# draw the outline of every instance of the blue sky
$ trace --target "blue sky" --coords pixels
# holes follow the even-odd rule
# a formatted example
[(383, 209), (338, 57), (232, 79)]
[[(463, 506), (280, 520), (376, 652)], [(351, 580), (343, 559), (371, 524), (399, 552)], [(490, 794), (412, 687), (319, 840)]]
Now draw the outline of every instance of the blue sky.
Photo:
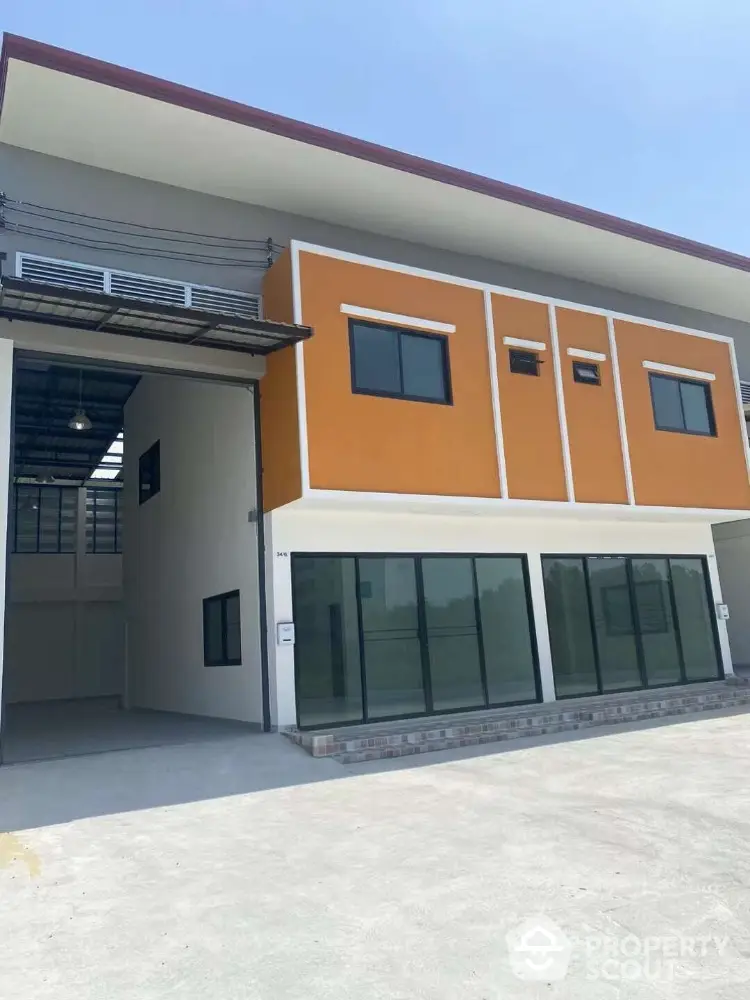
[(312, 0), (131, 0), (120, 5), (94, 0), (25, 0), (0, 12), (0, 29), (29, 36), (300, 119), (471, 170), (750, 255), (749, 188), (750, 4), (745, 0)]

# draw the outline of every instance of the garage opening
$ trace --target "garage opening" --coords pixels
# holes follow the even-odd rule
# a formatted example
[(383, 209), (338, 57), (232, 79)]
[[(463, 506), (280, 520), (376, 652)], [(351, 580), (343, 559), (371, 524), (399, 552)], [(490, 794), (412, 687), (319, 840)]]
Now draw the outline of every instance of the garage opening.
[(98, 368), (83, 360), (17, 353), (15, 363), (3, 694), (2, 754), (5, 763), (202, 739), (263, 726), (262, 682), (253, 387), (103, 364)]

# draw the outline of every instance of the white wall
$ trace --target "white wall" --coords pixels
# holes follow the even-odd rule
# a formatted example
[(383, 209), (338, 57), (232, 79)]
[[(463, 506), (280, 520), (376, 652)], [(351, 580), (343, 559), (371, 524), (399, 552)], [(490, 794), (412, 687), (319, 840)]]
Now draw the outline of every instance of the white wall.
[[(114, 554), (90, 554), (80, 551), (68, 554), (11, 554), (9, 560), (4, 697), (6, 703), (123, 695), (124, 691), (125, 624), (122, 597), (122, 557)], [(80, 529), (79, 541), (85, 537)]]
[[(393, 513), (385, 510), (379, 514), (343, 510), (313, 511), (290, 505), (266, 516), (268, 563), (272, 568), (268, 591), (269, 657), (273, 725), (282, 726), (295, 725), (294, 648), (276, 646), (275, 623), (293, 619), (290, 556), (294, 552), (399, 552), (524, 553), (528, 558), (544, 701), (554, 700), (554, 692), (540, 557), (541, 553), (610, 554), (695, 554), (708, 556), (715, 601), (721, 600), (710, 524), (682, 522), (637, 522), (534, 518), (523, 518), (507, 514), (496, 517)], [(731, 673), (731, 659), (725, 622), (718, 623), (724, 672)]]
[(721, 580), (724, 599), (729, 606), (730, 618), (727, 624), (734, 664), (750, 668), (750, 519), (714, 526), (714, 538), (718, 570)]
[[(128, 626), (128, 681), (130, 705), (155, 709), (236, 719), (262, 725), (262, 714), (256, 525), (248, 521), (248, 512), (255, 509), (254, 420), (252, 392), (247, 388), (162, 376), (143, 376), (126, 406), (124, 425), (124, 467), (123, 546), (125, 597)], [(203, 664), (202, 599), (235, 589), (240, 589), (242, 665), (206, 668)], [(138, 506), (138, 457), (159, 439), (161, 455), (161, 492)]]

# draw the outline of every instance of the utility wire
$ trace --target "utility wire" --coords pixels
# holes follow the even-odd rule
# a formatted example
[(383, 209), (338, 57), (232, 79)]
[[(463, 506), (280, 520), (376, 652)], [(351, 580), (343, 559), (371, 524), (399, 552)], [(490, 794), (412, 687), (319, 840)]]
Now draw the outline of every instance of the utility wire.
[(85, 219), (92, 220), (96, 222), (105, 222), (113, 225), (164, 233), (175, 233), (181, 236), (194, 236), (206, 240), (216, 240), (227, 243), (256, 244), (265, 248), (267, 241), (254, 241), (239, 237), (219, 236), (204, 233), (153, 226), (148, 224), (131, 222), (46, 206), (35, 203), (6, 198), (0, 195), (0, 209), (4, 206), (11, 208), (15, 206), (17, 210), (27, 208)]
[(23, 235), (39, 237), (51, 242), (91, 249), (109, 251), (113, 253), (164, 260), (168, 260), (199, 265), (215, 265), (225, 267), (268, 268), (268, 260), (242, 260), (226, 257), (208, 257), (195, 254), (171, 254), (163, 252), (157, 248), (138, 248), (130, 244), (122, 244), (111, 241), (103, 241), (92, 238), (64, 236), (57, 231), (13, 223), (4, 225), (7, 230)]
[[(27, 209), (19, 208), (7, 204), (6, 209), (11, 212), (39, 218), (47, 222), (59, 223), (64, 226), (71, 226), (111, 233), (117, 236), (202, 246), (206, 249), (229, 250), (240, 252), (268, 252), (268, 241), (248, 241), (247, 246), (237, 246), (230, 243), (223, 244), (218, 243), (206, 245), (200, 240), (187, 239), (175, 236), (167, 237), (153, 233), (127, 232), (87, 222), (64, 219)], [(273, 249), (277, 248), (278, 244), (273, 244)]]

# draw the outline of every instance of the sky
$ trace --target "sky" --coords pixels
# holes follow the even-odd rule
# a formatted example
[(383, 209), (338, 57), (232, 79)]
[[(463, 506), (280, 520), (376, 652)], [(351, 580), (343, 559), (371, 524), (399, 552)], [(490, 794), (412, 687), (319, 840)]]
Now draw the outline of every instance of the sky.
[(118, 4), (94, 0), (25, 0), (0, 6), (0, 29), (54, 44), (288, 116), (443, 162), (750, 256), (750, 220), (748, 216), (750, 133), (750, 4), (745, 0), (263, 0), (132, 0)]

